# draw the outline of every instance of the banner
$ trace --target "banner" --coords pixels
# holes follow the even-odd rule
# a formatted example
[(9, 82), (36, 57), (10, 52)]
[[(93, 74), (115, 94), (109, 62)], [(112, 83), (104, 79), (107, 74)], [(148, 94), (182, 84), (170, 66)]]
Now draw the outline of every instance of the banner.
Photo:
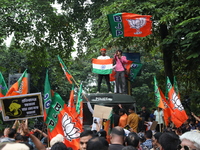
[(141, 15), (130, 13), (117, 13), (115, 14), (111, 14), (107, 15), (111, 31), (113, 37), (144, 37), (151, 34), (152, 22), (150, 19), (152, 17), (149, 15)]
[(32, 94), (27, 94), (15, 96), (5, 97), (0, 98), (1, 103), (2, 107), (2, 112), (3, 120), (6, 121), (16, 120), (39, 117), (43, 117), (43, 107), (41, 93), (34, 93)]

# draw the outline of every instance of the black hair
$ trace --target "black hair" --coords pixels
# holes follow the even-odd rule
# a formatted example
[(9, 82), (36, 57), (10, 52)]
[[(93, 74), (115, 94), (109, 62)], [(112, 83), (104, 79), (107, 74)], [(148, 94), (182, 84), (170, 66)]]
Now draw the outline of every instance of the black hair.
[(125, 136), (125, 132), (123, 128), (118, 126), (113, 128), (112, 129), (111, 134), (116, 134), (114, 135), (123, 136), (121, 137)]
[(116, 50), (121, 53), (121, 56), (123, 52), (122, 51), (122, 50)]
[(130, 132), (126, 138), (126, 142), (128, 147), (129, 145), (135, 147), (137, 147), (139, 143), (140, 138), (139, 137), (135, 132)]
[(23, 136), (19, 133), (16, 133), (15, 139), (16, 141), (21, 140), (19, 141), (24, 141), (24, 140)]
[(120, 111), (118, 112), (125, 114), (126, 112), (127, 111), (123, 108), (122, 108), (118, 110)]
[(151, 139), (152, 137), (152, 131), (151, 130), (147, 130), (145, 133), (145, 137)]
[(166, 132), (162, 134), (159, 139), (159, 142), (164, 150), (177, 150), (177, 148), (181, 142), (178, 135), (177, 135), (173, 132)]
[(96, 135), (96, 136), (100, 137), (104, 137), (106, 139), (107, 134), (105, 130), (101, 130), (97, 132)]
[(84, 130), (82, 133), (81, 131), (80, 138), (86, 136), (92, 136), (93, 138), (94, 134), (93, 131), (89, 130)]
[(128, 108), (131, 110), (135, 111), (135, 107), (132, 105)]
[(62, 142), (58, 142), (54, 144), (51, 148), (51, 150), (68, 150), (67, 146), (63, 143)]
[(154, 138), (158, 141), (159, 141), (159, 139), (162, 134), (162, 132), (158, 132), (154, 134)]
[(94, 137), (90, 139), (87, 144), (87, 150), (95, 150), (93, 149), (98, 150), (108, 150), (109, 145), (105, 138), (101, 137)]
[(14, 138), (16, 133), (16, 129), (10, 128), (8, 135), (9, 138)]

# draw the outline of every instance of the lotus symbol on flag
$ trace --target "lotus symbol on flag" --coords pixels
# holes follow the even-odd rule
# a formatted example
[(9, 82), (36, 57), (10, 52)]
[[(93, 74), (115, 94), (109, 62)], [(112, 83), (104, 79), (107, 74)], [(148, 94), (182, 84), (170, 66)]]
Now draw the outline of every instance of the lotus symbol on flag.
[(70, 118), (66, 112), (63, 116), (62, 121), (62, 126), (64, 133), (65, 138), (70, 141), (73, 139), (76, 139), (80, 137), (80, 130), (74, 126), (76, 124), (73, 122), (71, 122), (71, 116)]
[(181, 111), (185, 109), (183, 107), (180, 100), (175, 92), (174, 92), (172, 97), (172, 101), (174, 104), (175, 110), (177, 108)]
[(130, 28), (136, 29), (136, 32), (133, 34), (141, 34), (142, 32), (141, 33), (140, 28), (142, 28), (146, 23), (146, 19), (144, 16), (143, 18), (131, 19), (126, 19), (128, 22), (130, 26)]

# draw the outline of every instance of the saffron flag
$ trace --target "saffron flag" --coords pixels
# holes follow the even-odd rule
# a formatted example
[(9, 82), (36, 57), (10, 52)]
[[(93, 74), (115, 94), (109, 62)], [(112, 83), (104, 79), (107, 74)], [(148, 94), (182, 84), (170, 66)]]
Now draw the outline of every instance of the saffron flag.
[(102, 74), (110, 74), (112, 73), (113, 65), (113, 59), (92, 59), (92, 71), (93, 73)]
[[(131, 68), (133, 61), (128, 60), (127, 63), (124, 64), (124, 66), (126, 69), (128, 73), (128, 74), (129, 75), (125, 74), (125, 77), (128, 77), (132, 75), (131, 72)], [(114, 69), (113, 69), (111, 74), (110, 75), (110, 81), (115, 81), (115, 75), (116, 73)]]
[(72, 75), (71, 74), (62, 60), (58, 55), (58, 59), (62, 68), (64, 72), (66, 77), (70, 84), (72, 84), (71, 78), (72, 80)]
[(44, 123), (46, 120), (46, 118), (48, 114), (49, 110), (52, 100), (51, 86), (50, 86), (48, 74), (48, 69), (46, 72), (45, 84), (44, 89)]
[[(79, 124), (81, 123), (76, 122), (76, 120), (72, 113), (69, 110), (67, 106), (59, 94), (55, 92), (56, 93), (51, 92), (50, 84), (49, 82), (48, 75), (48, 71), (46, 75), (45, 86), (47, 86), (48, 86), (48, 88), (46, 87), (46, 93), (45, 95), (51, 95), (51, 99), (48, 103), (48, 112), (47, 114), (45, 123), (47, 124), (48, 134), (50, 140), (57, 135), (60, 134), (64, 136), (64, 142), (68, 148), (69, 146), (75, 150), (78, 150), (79, 148), (79, 140), (80, 134), (82, 131), (82, 125)], [(49, 92), (47, 92), (47, 88), (48, 90), (49, 88)]]
[(153, 16), (147, 15), (141, 15), (130, 13), (117, 13), (115, 14), (111, 14), (107, 15), (111, 31), (113, 37), (135, 37), (133, 36), (140, 37), (144, 37), (149, 35), (153, 32), (151, 32), (152, 26), (152, 21), (149, 19)]
[(167, 79), (167, 87), (169, 102), (169, 107), (172, 109), (171, 120), (175, 125), (177, 128), (181, 126), (188, 118), (188, 117), (185, 111), (183, 106), (182, 106), (181, 102), (176, 93), (173, 86), (172, 85), (168, 77)]
[(28, 78), (27, 69), (26, 69), (16, 83), (13, 84), (8, 91), (6, 95), (7, 96), (12, 96), (16, 95), (27, 94), (28, 92)]
[(107, 135), (107, 137), (106, 138), (109, 143), (110, 143), (110, 134), (112, 130), (113, 127), (114, 129), (114, 120), (113, 113), (111, 110), (111, 112), (108, 119), (107, 120), (104, 125), (104, 130), (106, 131)]
[(169, 108), (169, 102), (165, 97), (163, 93), (160, 88), (158, 88), (160, 95), (161, 98), (163, 102), (164, 106), (163, 112), (164, 114), (164, 121), (167, 127), (168, 125), (169, 127), (169, 124), (171, 120), (171, 115), (173, 111), (172, 110), (170, 106)]
[(155, 76), (154, 78), (154, 87), (155, 97), (155, 101), (156, 107), (158, 107), (164, 109), (165, 108), (164, 105), (163, 100), (163, 96), (162, 98), (160, 92), (156, 78)]
[(0, 73), (0, 97), (4, 97), (6, 94), (7, 93), (8, 89), (3, 76), (1, 72)]
[[(75, 118), (78, 118), (80, 116), (76, 111), (76, 107), (74, 97), (74, 85), (73, 83), (72, 89), (70, 93), (70, 97), (68, 103), (68, 109)], [(82, 109), (82, 104), (80, 104), (80, 105)], [(82, 112), (81, 113), (82, 115)]]
[(50, 111), (47, 117), (47, 122), (46, 120), (48, 130), (48, 134), (50, 138), (50, 140), (58, 134), (60, 134), (64, 136), (64, 142), (67, 147), (71, 147), (72, 149), (77, 150), (79, 149), (79, 142), (80, 134), (82, 131), (82, 127), (76, 120), (69, 110), (67, 106), (62, 99), (58, 93), (54, 93), (54, 96), (52, 100), (51, 106), (49, 111)]

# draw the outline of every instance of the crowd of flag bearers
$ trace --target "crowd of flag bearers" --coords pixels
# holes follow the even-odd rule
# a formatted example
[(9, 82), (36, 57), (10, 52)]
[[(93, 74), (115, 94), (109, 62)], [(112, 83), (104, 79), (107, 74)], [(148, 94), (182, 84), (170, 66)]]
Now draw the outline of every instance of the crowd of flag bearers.
[[(60, 95), (52, 90), (49, 80), (48, 70), (47, 69), (44, 85), (43, 101), (44, 113), (43, 121), (46, 128), (30, 130), (28, 126), (28, 119), (20, 121), (20, 118), (17, 118), (12, 128), (6, 128), (3, 135), (0, 140), (1, 145), (3, 143), (4, 150), (9, 149), (13, 146), (17, 147), (26, 146), (31, 150), (31, 145), (36, 149), (42, 150), (48, 147), (61, 149), (68, 149), (79, 150), (87, 149), (89, 150), (93, 148), (96, 141), (98, 141), (99, 147), (103, 150), (122, 149), (129, 148), (141, 150), (152, 149), (161, 150), (163, 145), (158, 142), (154, 143), (152, 139), (159, 138), (155, 135), (167, 132), (172, 132), (177, 134), (175, 135), (181, 135), (185, 132), (193, 130), (198, 130), (200, 118), (198, 118), (193, 112), (192, 115), (196, 120), (192, 122), (191, 116), (188, 116), (181, 102), (179, 93), (176, 93), (175, 88), (167, 77), (167, 96), (165, 96), (159, 87), (156, 79), (154, 76), (155, 90), (155, 101), (157, 110), (152, 113), (152, 115), (146, 113), (146, 109), (144, 109), (140, 112), (135, 112), (135, 109), (132, 105), (127, 111), (120, 103), (116, 112), (113, 106), (113, 111), (109, 118), (96, 118), (98, 121), (94, 119), (93, 123), (96, 126), (92, 130), (84, 129), (83, 122), (83, 103), (82, 84), (77, 83), (69, 71), (60, 57), (58, 55), (58, 59), (66, 77), (72, 87), (68, 103), (66, 104)], [(16, 83), (15, 83), (8, 89), (1, 73), (0, 75), (1, 97), (16, 96), (26, 94), (28, 94), (28, 84), (27, 71), (26, 69)], [(102, 64), (97, 64), (99, 63), (98, 59), (93, 59), (93, 72), (100, 73), (102, 69), (107, 69), (98, 77), (102, 79), (105, 75), (109, 78), (113, 68), (113, 59), (107, 58), (111, 61), (107, 65), (107, 59), (100, 59)], [(138, 138), (138, 142), (136, 145), (131, 145), (129, 140), (132, 137)], [(78, 86), (77, 99), (74, 98), (74, 86)], [(102, 57), (105, 57), (105, 49), (101, 49)], [(118, 61), (123, 69), (117, 71), (126, 71), (122, 63)], [(101, 82), (99, 80), (98, 91), (100, 93), (100, 86)], [(125, 60), (121, 62), (127, 62), (126, 58), (119, 56)], [(20, 145), (28, 142), (30, 145)], [(108, 92), (112, 92), (108, 85)], [(118, 56), (119, 50), (114, 56)], [(121, 88), (123, 94), (123, 85)], [(121, 139), (125, 139), (129, 139), (128, 141)], [(106, 65), (103, 68), (102, 65)], [(151, 117), (153, 119), (147, 119)]]

